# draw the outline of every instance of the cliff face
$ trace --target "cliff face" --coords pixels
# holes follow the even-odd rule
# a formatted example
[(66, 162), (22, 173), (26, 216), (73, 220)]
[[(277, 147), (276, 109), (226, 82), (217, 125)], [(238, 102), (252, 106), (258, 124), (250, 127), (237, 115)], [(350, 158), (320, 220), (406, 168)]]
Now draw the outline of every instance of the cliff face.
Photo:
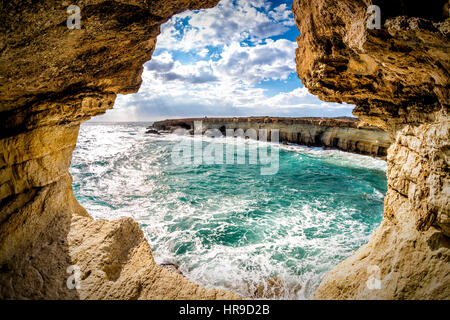
[[(79, 3), (81, 11), (81, 29), (68, 30), (66, 23), (70, 1), (45, 0), (41, 1), (3, 1), (0, 5), (0, 252), (0, 299), (45, 298), (57, 299), (68, 298), (119, 298), (124, 299), (147, 298), (169, 299), (178, 298), (237, 298), (232, 293), (216, 290), (206, 290), (185, 278), (155, 264), (148, 244), (137, 223), (128, 218), (114, 221), (93, 220), (74, 198), (71, 177), (68, 171), (80, 124), (112, 107), (117, 93), (135, 93), (140, 86), (143, 63), (151, 58), (161, 24), (178, 12), (214, 6), (219, 0), (100, 1), (92, 0)], [(68, 289), (67, 282), (75, 285), (74, 278), (79, 278), (79, 289)], [(79, 267), (79, 275), (72, 269), (66, 269), (73, 265)]]
[[(327, 275), (315, 293), (315, 298), (338, 299), (435, 299), (450, 298), (450, 185), (449, 170), (450, 148), (449, 93), (450, 47), (449, 41), (450, 19), (442, 17), (442, 8), (447, 1), (434, 1), (425, 5), (397, 0), (392, 1), (320, 0), (294, 0), (293, 12), (301, 34), (297, 40), (299, 47), (296, 52), (297, 71), (304, 85), (314, 94), (327, 101), (345, 102), (356, 104), (354, 113), (359, 119), (387, 130), (394, 140), (388, 151), (388, 190), (385, 201), (385, 214), (381, 224), (368, 244), (359, 249), (352, 257), (343, 262)], [(381, 7), (381, 29), (368, 29), (365, 24), (369, 16), (367, 9), (372, 3)], [(367, 284), (368, 280), (380, 280), (380, 287)]]
[(376, 127), (365, 125), (355, 119), (329, 118), (285, 118), (263, 117), (244, 117), (240, 118), (215, 118), (181, 119), (158, 121), (152, 125), (158, 130), (163, 130), (181, 128), (194, 129), (194, 121), (201, 121), (203, 131), (211, 129), (216, 129), (221, 131), (225, 135), (225, 129), (240, 129), (244, 130), (253, 129), (257, 132), (261, 129), (266, 129), (270, 135), (270, 130), (276, 129), (279, 130), (279, 141), (311, 146), (315, 146), (333, 148), (356, 153), (384, 157), (390, 144), (390, 140), (388, 134), (384, 131)]

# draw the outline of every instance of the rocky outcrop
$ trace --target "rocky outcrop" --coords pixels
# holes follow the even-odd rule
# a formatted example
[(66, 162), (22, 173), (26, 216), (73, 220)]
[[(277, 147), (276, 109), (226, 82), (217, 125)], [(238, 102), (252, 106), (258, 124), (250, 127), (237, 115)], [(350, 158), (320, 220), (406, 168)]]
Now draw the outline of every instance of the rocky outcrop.
[[(450, 46), (449, 42), (450, 20), (441, 14), (446, 1), (435, 1), (425, 4), (408, 1), (332, 0), (294, 0), (293, 9), (295, 19), (301, 33), (297, 40), (299, 47), (296, 52), (297, 71), (304, 85), (322, 100), (357, 104), (353, 114), (363, 121), (384, 128), (394, 140), (388, 151), (388, 190), (385, 200), (385, 211), (383, 221), (368, 244), (359, 249), (354, 255), (340, 264), (326, 276), (314, 295), (318, 299), (450, 299), (450, 182), (449, 171), (450, 145), (449, 94)], [(366, 23), (372, 14), (367, 8), (374, 4), (381, 8), (381, 29), (369, 29)]]
[(71, 13), (66, 13), (71, 1), (3, 1), (0, 5), (0, 253), (0, 299), (109, 299), (191, 299), (238, 298), (232, 293), (213, 289), (207, 290), (183, 277), (155, 264), (148, 244), (138, 224), (130, 219), (110, 221), (92, 219), (73, 196), (72, 179), (68, 171), (80, 124), (112, 107), (117, 93), (135, 93), (140, 85), (144, 62), (150, 60), (161, 25), (177, 12), (214, 6), (219, 0), (205, 0), (107, 1), (91, 0), (79, 2), (81, 13), (81, 29), (67, 29), (66, 21)]
[(235, 130), (240, 129), (244, 130), (253, 129), (258, 133), (261, 129), (267, 130), (269, 135), (271, 130), (275, 129), (279, 130), (279, 142), (286, 142), (310, 146), (316, 146), (328, 148), (334, 148), (345, 151), (381, 157), (385, 157), (390, 141), (388, 134), (384, 131), (376, 127), (365, 125), (354, 118), (287, 118), (265, 117), (245, 117), (239, 118), (204, 118), (176, 119), (160, 121), (156, 121), (152, 126), (158, 130), (173, 130), (177, 128), (184, 128), (190, 130), (194, 130), (194, 121), (201, 121), (203, 132), (207, 130), (214, 129), (220, 130), (226, 136), (226, 129), (231, 129)]

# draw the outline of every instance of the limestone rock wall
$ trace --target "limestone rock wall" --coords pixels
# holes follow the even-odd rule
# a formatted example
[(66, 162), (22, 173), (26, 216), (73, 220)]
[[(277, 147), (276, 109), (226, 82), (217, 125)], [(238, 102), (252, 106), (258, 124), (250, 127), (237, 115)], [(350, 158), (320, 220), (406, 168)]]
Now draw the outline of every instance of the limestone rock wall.
[(279, 141), (311, 146), (316, 146), (333, 148), (356, 153), (382, 157), (386, 156), (390, 141), (389, 135), (384, 131), (376, 127), (365, 125), (356, 119), (334, 118), (285, 118), (263, 117), (245, 117), (241, 118), (213, 118), (181, 119), (158, 121), (152, 125), (158, 130), (173, 129), (178, 127), (192, 129), (194, 128), (194, 121), (201, 121), (202, 125), (203, 131), (210, 129), (217, 129), (224, 132), (227, 129), (240, 129), (244, 130), (253, 129), (257, 132), (261, 129), (265, 129), (269, 132), (268, 140), (270, 140), (270, 130), (276, 129), (279, 130)]
[[(233, 293), (217, 290), (207, 290), (184, 278), (156, 265), (147, 242), (137, 223), (128, 218), (114, 221), (93, 220), (74, 198), (71, 177), (68, 171), (80, 124), (112, 107), (117, 93), (135, 93), (140, 85), (144, 62), (150, 60), (161, 25), (173, 15), (188, 9), (206, 8), (216, 5), (219, 0), (129, 0), (113, 1), (89, 0), (77, 2), (81, 10), (81, 29), (67, 29), (66, 22), (68, 17), (67, 8), (73, 2), (52, 0), (34, 1), (0, 1), (0, 299), (147, 299), (238, 298)], [(66, 269), (73, 264), (80, 268), (80, 288), (68, 289), (67, 282), (71, 275)]]
[[(340, 264), (324, 278), (314, 297), (320, 299), (450, 299), (450, 205), (450, 179), (449, 175), (450, 141), (449, 96), (450, 44), (449, 40), (450, 20), (442, 11), (447, 1), (420, 2), (395, 0), (391, 1), (362, 0), (294, 0), (293, 9), (296, 22), (301, 34), (297, 39), (299, 47), (296, 52), (297, 71), (304, 85), (314, 94), (327, 101), (345, 102), (357, 104), (353, 114), (363, 121), (387, 130), (394, 141), (388, 150), (388, 191), (385, 200), (385, 211), (383, 221), (368, 244), (359, 249), (353, 256)], [(368, 29), (366, 23), (370, 16), (367, 7), (374, 4), (381, 8), (381, 29)], [(366, 283), (375, 279), (381, 281), (379, 287)]]

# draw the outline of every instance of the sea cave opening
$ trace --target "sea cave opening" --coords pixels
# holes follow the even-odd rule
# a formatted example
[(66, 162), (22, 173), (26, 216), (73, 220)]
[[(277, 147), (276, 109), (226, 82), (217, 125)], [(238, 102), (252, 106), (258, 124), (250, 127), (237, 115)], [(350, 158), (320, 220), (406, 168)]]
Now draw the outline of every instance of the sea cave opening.
[[(236, 161), (231, 164), (195, 163), (193, 154), (186, 156), (185, 163), (173, 164), (173, 148), (182, 141), (191, 141), (191, 136), (182, 137), (171, 134), (146, 134), (146, 128), (155, 121), (171, 118), (233, 118), (257, 116), (265, 118), (276, 117), (351, 117), (352, 105), (326, 103), (309, 93), (297, 77), (295, 67), (295, 51), (298, 32), (291, 10), (291, 1), (271, 1), (223, 0), (213, 9), (184, 12), (173, 17), (163, 25), (151, 60), (144, 65), (143, 82), (138, 93), (118, 96), (113, 110), (82, 125), (70, 170), (74, 179), (73, 187), (76, 198), (95, 218), (115, 219), (123, 216), (131, 217), (139, 223), (149, 242), (156, 262), (176, 269), (188, 278), (206, 287), (227, 289), (249, 298), (309, 299), (326, 273), (368, 241), (383, 216), (383, 200), (387, 189), (385, 161), (375, 157), (336, 150), (345, 139), (331, 138), (332, 149), (322, 149), (320, 136), (312, 134), (310, 126), (306, 128), (313, 137), (308, 148), (294, 142), (308, 136), (299, 132), (284, 136), (285, 146), (244, 139), (233, 142), (237, 150), (239, 145), (245, 149), (242, 163)], [(265, 148), (278, 156), (279, 171), (272, 175), (260, 175), (261, 164), (250, 164), (251, 153), (259, 154)], [(225, 138), (201, 140), (202, 148), (222, 146), (225, 151), (228, 143)], [(228, 129), (224, 123), (217, 123), (220, 133)]]

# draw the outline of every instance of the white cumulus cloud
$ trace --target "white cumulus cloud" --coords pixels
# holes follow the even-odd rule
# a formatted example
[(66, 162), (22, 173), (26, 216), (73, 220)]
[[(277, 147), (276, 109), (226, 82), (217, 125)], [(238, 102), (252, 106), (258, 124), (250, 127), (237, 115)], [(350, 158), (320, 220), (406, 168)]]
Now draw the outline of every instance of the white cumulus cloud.
[[(185, 12), (175, 16), (162, 26), (162, 33), (158, 38), (157, 47), (151, 61), (145, 64), (142, 86), (137, 94), (118, 97), (114, 108), (103, 117), (104, 120), (132, 121), (179, 117), (269, 115), (290, 116), (326, 116), (351, 115), (352, 105), (325, 103), (309, 93), (306, 88), (297, 87), (289, 91), (281, 86), (296, 77), (294, 60), (296, 45), (295, 39), (285, 39), (282, 35), (295, 26), (289, 6), (285, 4), (274, 6), (272, 2), (265, 0), (223, 0), (215, 8), (204, 10)], [(278, 87), (272, 90), (266, 84), (276, 82)]]

